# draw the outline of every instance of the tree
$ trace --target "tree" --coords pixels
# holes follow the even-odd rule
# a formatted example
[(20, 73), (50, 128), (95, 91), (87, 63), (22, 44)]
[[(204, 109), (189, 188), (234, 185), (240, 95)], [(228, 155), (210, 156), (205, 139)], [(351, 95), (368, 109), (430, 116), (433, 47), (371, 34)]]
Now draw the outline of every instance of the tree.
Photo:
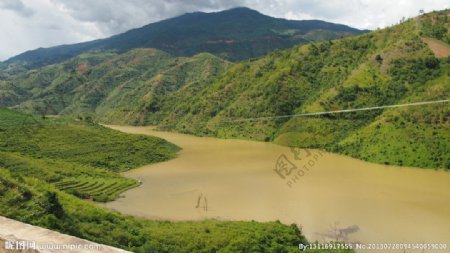
[(382, 64), (383, 60), (383, 57), (382, 59), (381, 55), (378, 54), (375, 58), (375, 60), (379, 63), (377, 64)]
[(440, 63), (438, 59), (434, 57), (427, 57), (425, 60), (425, 66), (430, 69), (435, 69), (439, 68), (439, 65)]
[(54, 217), (61, 218), (64, 216), (64, 211), (62, 206), (59, 201), (57, 194), (54, 192), (46, 192), (44, 195), (44, 207), (46, 210), (48, 214), (52, 214), (56, 216)]

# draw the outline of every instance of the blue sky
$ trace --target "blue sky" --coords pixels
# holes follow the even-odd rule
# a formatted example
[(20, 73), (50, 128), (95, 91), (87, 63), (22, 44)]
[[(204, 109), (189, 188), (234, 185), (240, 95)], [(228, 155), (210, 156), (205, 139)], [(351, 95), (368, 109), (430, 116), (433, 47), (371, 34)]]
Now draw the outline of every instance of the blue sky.
[(271, 16), (292, 19), (319, 19), (351, 26), (363, 29), (373, 29), (385, 27), (396, 23), (403, 17), (411, 17), (417, 15), (420, 9), (424, 9), (426, 12), (450, 8), (450, 1), (445, 0), (303, 0), (169, 0), (0, 0), (0, 27), (3, 35), (0, 41), (0, 60), (4, 60), (27, 50), (38, 48), (86, 41), (106, 37), (153, 22), (193, 11), (217, 11), (239, 6), (244, 6), (254, 9)]

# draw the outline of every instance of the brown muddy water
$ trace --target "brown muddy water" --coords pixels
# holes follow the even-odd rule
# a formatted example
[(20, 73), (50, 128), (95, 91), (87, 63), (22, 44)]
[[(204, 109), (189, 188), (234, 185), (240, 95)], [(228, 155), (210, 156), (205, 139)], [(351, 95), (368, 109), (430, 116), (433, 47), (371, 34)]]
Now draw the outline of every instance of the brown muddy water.
[[(155, 131), (148, 127), (110, 126), (112, 128), (128, 133), (154, 135), (163, 138), (183, 148), (174, 160), (146, 166), (126, 172), (124, 176), (135, 178), (144, 182), (140, 187), (127, 191), (121, 199), (105, 204), (109, 208), (128, 214), (152, 219), (191, 220), (207, 219), (272, 221), (277, 219), (286, 224), (295, 223), (301, 225), (306, 236), (311, 240), (327, 241), (337, 239), (353, 242), (372, 243), (446, 243), (450, 247), (450, 172), (379, 165), (339, 155), (313, 150), (295, 150), (269, 143), (200, 137), (166, 132)], [(287, 170), (283, 171), (282, 162)], [(338, 236), (339, 231), (345, 231)], [(354, 229), (342, 230), (349, 227)], [(276, 167), (280, 173), (275, 172)]]

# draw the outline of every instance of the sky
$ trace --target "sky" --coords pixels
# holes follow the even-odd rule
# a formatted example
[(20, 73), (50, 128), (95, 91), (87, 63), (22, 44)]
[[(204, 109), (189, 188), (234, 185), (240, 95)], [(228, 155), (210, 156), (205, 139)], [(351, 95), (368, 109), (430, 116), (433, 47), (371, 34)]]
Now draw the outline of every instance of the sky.
[(103, 38), (154, 22), (183, 14), (187, 12), (202, 11), (207, 12), (218, 11), (240, 6), (249, 7), (269, 16), (291, 19), (318, 19), (343, 24), (362, 29), (371, 29), (382, 28), (397, 23), (403, 17), (412, 17), (417, 15), (422, 8), (425, 12), (450, 8), (450, 0), (299, 0), (135, 0), (0, 0), (0, 62), (28, 50), (65, 44), (69, 44)]

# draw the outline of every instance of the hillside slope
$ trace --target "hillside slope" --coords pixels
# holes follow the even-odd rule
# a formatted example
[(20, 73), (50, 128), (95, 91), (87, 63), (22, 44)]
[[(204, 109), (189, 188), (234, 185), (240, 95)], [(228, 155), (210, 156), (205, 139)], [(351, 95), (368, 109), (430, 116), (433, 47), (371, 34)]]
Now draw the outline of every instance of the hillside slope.
[(287, 48), (297, 44), (304, 44), (311, 40), (318, 41), (366, 32), (346, 26), (317, 20), (295, 21), (275, 18), (264, 15), (256, 11), (246, 8), (234, 8), (234, 9), (213, 13), (195, 12), (151, 24), (108, 38), (83, 43), (32, 50), (13, 57), (6, 62), (6, 64), (23, 63), (30, 68), (56, 63), (86, 52), (113, 51), (121, 53), (137, 48), (155, 48), (177, 56), (192, 56), (201, 52), (208, 52), (229, 60), (234, 61), (260, 56), (276, 49)]
[(157, 110), (159, 96), (172, 93), (185, 86), (206, 82), (226, 69), (230, 63), (208, 53), (202, 53), (188, 58), (171, 56), (165, 52), (154, 49), (136, 49), (120, 55), (112, 54), (83, 54), (64, 62), (60, 64), (50, 65), (38, 70), (29, 71), (12, 77), (0, 82), (0, 106), (13, 106), (29, 112), (47, 115), (52, 114), (71, 114), (81, 118), (99, 116), (105, 122), (109, 122), (108, 118), (120, 119), (124, 122), (134, 124), (144, 124), (141, 118), (145, 112)]
[[(417, 107), (413, 107), (298, 118), (269, 118), (265, 120), (250, 121), (242, 119), (366, 107), (423, 101), (447, 99), (450, 92), (450, 62), (448, 58), (437, 59), (420, 37), (436, 27), (448, 27), (448, 10), (428, 14), (417, 19), (411, 19), (399, 25), (359, 36), (304, 46), (297, 46), (292, 49), (273, 53), (258, 60), (236, 64), (193, 96), (184, 96), (182, 90), (170, 95), (176, 98), (166, 101), (185, 101), (161, 108), (172, 108), (163, 112), (151, 113), (147, 116), (149, 123), (158, 123), (161, 128), (202, 135), (211, 135), (227, 138), (246, 138), (269, 141), (290, 146), (323, 148), (373, 162), (430, 168), (450, 168), (450, 157), (447, 151), (450, 147), (449, 103)], [(430, 19), (436, 20), (432, 26), (421, 26), (420, 22), (426, 23)], [(162, 120), (153, 121), (158, 113), (165, 115)], [(443, 43), (448, 34), (447, 30), (441, 37)]]

